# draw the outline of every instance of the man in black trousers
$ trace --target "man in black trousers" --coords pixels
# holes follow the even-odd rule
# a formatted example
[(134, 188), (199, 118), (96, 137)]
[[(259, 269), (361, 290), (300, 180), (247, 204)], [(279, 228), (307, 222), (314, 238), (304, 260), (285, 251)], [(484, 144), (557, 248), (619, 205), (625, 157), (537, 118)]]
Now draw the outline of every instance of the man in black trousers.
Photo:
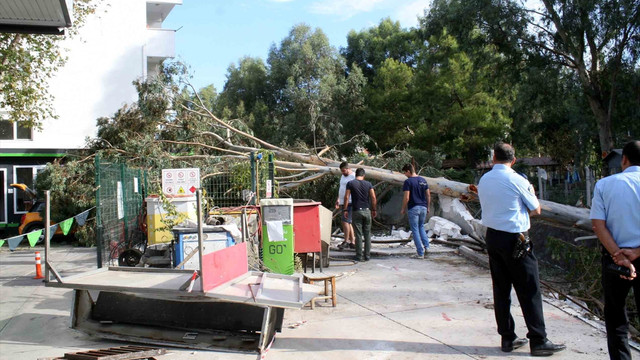
[[(377, 202), (374, 190), (372, 184), (364, 179), (365, 175), (365, 170), (359, 167), (355, 173), (356, 178), (348, 183), (346, 189), (343, 208), (345, 215), (348, 211), (348, 202), (350, 195), (352, 200), (352, 225), (354, 228), (356, 243), (356, 261), (370, 261), (371, 237), (371, 230), (372, 218), (376, 218), (376, 212)], [(364, 243), (364, 255), (363, 252), (363, 241)]]
[(523, 246), (519, 256), (514, 251), (519, 242), (527, 237), (526, 233), (530, 227), (529, 215), (540, 215), (541, 208), (530, 183), (511, 168), (515, 161), (515, 152), (511, 144), (499, 143), (494, 147), (493, 168), (481, 178), (478, 187), (478, 193), (482, 209), (482, 222), (487, 228), (486, 241), (493, 284), (494, 309), (498, 333), (502, 336), (501, 347), (502, 352), (509, 352), (525, 345), (528, 341), (523, 338), (518, 338), (515, 332), (515, 324), (510, 312), (512, 287), (515, 288), (528, 330), (527, 336), (530, 340), (530, 350), (532, 356), (548, 356), (565, 349), (565, 345), (554, 344), (546, 338), (537, 260), (529, 247)]
[[(631, 351), (628, 341), (628, 325), (629, 321), (626, 311), (626, 301), (630, 288), (634, 289), (636, 306), (640, 309), (640, 279), (636, 275), (636, 271), (640, 266), (640, 141), (635, 140), (628, 143), (623, 148), (621, 165), (623, 172), (603, 178), (596, 183), (590, 215), (594, 231), (598, 237), (604, 248), (602, 256), (602, 282), (605, 300), (605, 320), (609, 355), (611, 360), (631, 360)], [(628, 276), (623, 276), (611, 271), (611, 267), (614, 263), (629, 270)]]

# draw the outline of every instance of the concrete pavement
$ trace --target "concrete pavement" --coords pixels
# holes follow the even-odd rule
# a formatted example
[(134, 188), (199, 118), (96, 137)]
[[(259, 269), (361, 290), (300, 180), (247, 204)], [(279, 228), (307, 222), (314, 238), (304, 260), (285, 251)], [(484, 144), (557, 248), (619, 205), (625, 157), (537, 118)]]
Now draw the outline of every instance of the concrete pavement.
[[(350, 265), (346, 262), (333, 262), (325, 272), (337, 275), (338, 304), (336, 308), (322, 302), (312, 311), (308, 306), (301, 310), (286, 310), (283, 329), (266, 355), (266, 359), (395, 359), (518, 359), (529, 356), (528, 345), (509, 354), (500, 352), (492, 307), (491, 280), (488, 271), (451, 252), (435, 251), (425, 260), (411, 259), (405, 256), (374, 257), (371, 261)], [(35, 280), (34, 249), (22, 249), (12, 253), (3, 248), (0, 252), (0, 359), (35, 359), (41, 357), (61, 356), (66, 352), (78, 351), (126, 345), (122, 343), (93, 338), (69, 328), (71, 290), (46, 288), (40, 280)], [(548, 335), (553, 342), (566, 342), (568, 350), (554, 355), (552, 359), (607, 359), (605, 333), (561, 310), (562, 303), (556, 300), (544, 303)], [(66, 275), (95, 267), (95, 250), (69, 247), (51, 249), (51, 259), (59, 271)], [(156, 359), (255, 359), (257, 355), (177, 349), (170, 348), (169, 353)], [(514, 293), (513, 313), (519, 336), (525, 336), (526, 328)]]

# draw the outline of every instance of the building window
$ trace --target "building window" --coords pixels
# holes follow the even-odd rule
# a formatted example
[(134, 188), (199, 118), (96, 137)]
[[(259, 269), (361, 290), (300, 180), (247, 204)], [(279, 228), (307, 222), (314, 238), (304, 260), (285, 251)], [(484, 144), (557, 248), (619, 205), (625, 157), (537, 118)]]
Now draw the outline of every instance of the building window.
[[(43, 170), (45, 166), (41, 165), (39, 166), (14, 166), (14, 177), (15, 183), (28, 185), (27, 186), (34, 190), (36, 174)], [(35, 199), (30, 199), (24, 191), (15, 189), (14, 192), (14, 214), (25, 213), (29, 210)]]
[(32, 129), (27, 127), (22, 126), (16, 123), (13, 123), (7, 120), (0, 120), (0, 140), (32, 140)]

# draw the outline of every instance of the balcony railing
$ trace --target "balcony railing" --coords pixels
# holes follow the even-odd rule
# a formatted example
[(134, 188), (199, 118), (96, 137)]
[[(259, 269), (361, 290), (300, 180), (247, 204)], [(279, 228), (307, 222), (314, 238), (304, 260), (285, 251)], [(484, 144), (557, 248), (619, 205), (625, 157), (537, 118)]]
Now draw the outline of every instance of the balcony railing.
[(170, 58), (175, 57), (175, 30), (158, 28), (147, 28), (147, 33), (146, 56), (149, 57)]

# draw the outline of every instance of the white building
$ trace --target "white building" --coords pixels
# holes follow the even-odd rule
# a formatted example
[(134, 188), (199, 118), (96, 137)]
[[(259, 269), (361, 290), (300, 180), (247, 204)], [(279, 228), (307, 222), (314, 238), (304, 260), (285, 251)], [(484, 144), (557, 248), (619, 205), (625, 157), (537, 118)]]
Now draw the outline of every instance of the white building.
[(155, 73), (160, 62), (175, 55), (175, 30), (162, 28), (163, 23), (175, 5), (181, 5), (183, 0), (103, 0), (93, 14), (87, 18), (85, 23), (74, 38), (64, 40), (61, 47), (68, 58), (67, 62), (49, 82), (49, 92), (55, 96), (54, 109), (60, 119), (44, 121), (42, 131), (20, 128), (3, 119), (0, 111), (0, 227), (16, 227), (26, 209), (23, 203), (22, 192), (15, 192), (7, 186), (12, 183), (32, 184), (38, 170), (54, 158), (62, 156), (67, 150), (82, 148), (87, 137), (94, 137), (96, 133), (96, 118), (112, 116), (123, 105), (137, 101), (137, 93), (132, 83), (135, 79), (144, 78)]

